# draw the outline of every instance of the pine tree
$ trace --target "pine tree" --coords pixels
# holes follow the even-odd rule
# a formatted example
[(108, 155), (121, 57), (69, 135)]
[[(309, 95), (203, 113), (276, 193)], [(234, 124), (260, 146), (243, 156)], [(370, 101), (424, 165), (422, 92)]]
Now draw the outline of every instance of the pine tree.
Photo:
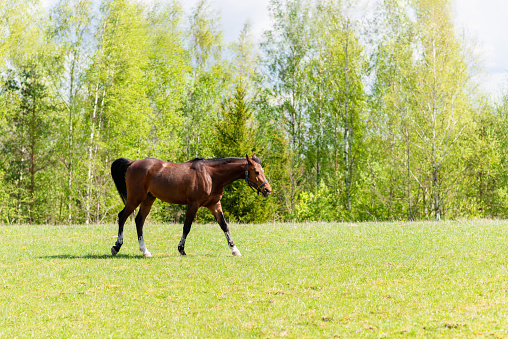
[[(221, 157), (236, 156), (243, 157), (250, 155), (256, 151), (256, 147), (254, 137), (254, 129), (252, 117), (252, 108), (246, 97), (246, 89), (243, 83), (239, 82), (236, 87), (232, 97), (227, 99), (221, 106), (221, 116), (215, 124), (216, 134), (216, 139), (213, 150), (216, 157)], [(256, 222), (265, 221), (268, 217), (270, 212), (267, 208), (267, 203), (266, 199), (254, 195), (250, 188), (242, 181), (238, 180), (225, 188), (223, 198), (221, 202), (226, 217), (238, 221), (247, 222), (258, 221)]]

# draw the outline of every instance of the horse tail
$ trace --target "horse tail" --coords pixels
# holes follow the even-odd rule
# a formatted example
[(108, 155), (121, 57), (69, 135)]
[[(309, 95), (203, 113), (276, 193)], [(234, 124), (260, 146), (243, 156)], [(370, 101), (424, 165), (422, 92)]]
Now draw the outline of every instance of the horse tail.
[(111, 168), (111, 174), (116, 187), (119, 194), (122, 200), (125, 205), (127, 198), (127, 190), (125, 176), (126, 172), (129, 167), (134, 161), (124, 158), (119, 158), (112, 163)]

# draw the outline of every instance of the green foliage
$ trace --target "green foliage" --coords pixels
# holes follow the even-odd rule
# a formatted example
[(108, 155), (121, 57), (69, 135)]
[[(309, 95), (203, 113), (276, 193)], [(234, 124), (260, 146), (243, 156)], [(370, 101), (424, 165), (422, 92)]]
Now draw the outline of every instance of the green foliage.
[(328, 221), (344, 219), (344, 215), (343, 206), (340, 206), (337, 193), (323, 183), (321, 184), (316, 192), (303, 191), (299, 196), (294, 210), (292, 219), (302, 222), (309, 221)]
[[(208, 0), (200, 0), (190, 13), (184, 13), (179, 1), (147, 3), (131, 0), (61, 0), (49, 10), (35, 0), (5, 0), (1, 7), (0, 38), (0, 183), (4, 189), (0, 195), (0, 221), (7, 223), (90, 223), (114, 220), (121, 206), (109, 174), (110, 163), (119, 156), (135, 159), (151, 157), (180, 162), (199, 157), (260, 155), (273, 192), (268, 200), (257, 196), (240, 180), (225, 189), (223, 204), (227, 219), (244, 222), (275, 220), (329, 221), (388, 220), (426, 220), (446, 218), (507, 217), (508, 209), (507, 96), (499, 104), (481, 96), (475, 86), (474, 76), (480, 67), (466, 40), (456, 34), (449, 0), (378, 1), (375, 19), (358, 24), (355, 0), (335, 1), (272, 0), (269, 10), (273, 23), (260, 44), (254, 43), (248, 23), (235, 43), (224, 44), (219, 15)], [(155, 203), (150, 216), (157, 220), (182, 222), (185, 207)], [(199, 213), (199, 220), (211, 219), (208, 211)]]
[(281, 185), (284, 192), (284, 202), (290, 212), (292, 211), (297, 196), (302, 189), (301, 183), (304, 175), (304, 164), (302, 160), (305, 150), (305, 138), (307, 134), (306, 113), (308, 109), (307, 93), (309, 88), (308, 73), (308, 67), (310, 50), (309, 45), (310, 9), (310, 5), (306, 1), (296, 0), (294, 1), (274, 1), (270, 10), (275, 23), (273, 30), (266, 32), (266, 40), (262, 46), (265, 52), (265, 63), (267, 70), (269, 100), (273, 102), (276, 123), (280, 125), (287, 141), (287, 146), (285, 158), (287, 162), (283, 164), (288, 180)]
[(149, 64), (145, 75), (147, 83), (147, 94), (152, 110), (152, 119), (149, 123), (151, 128), (150, 142), (147, 147), (150, 156), (162, 159), (175, 161), (182, 159), (182, 142), (180, 131), (184, 125), (182, 113), (183, 98), (188, 84), (191, 67), (188, 53), (183, 46), (181, 26), (182, 9), (177, 2), (167, 6), (163, 5), (156, 5), (147, 12), (149, 29), (149, 33), (151, 40)]
[(185, 95), (182, 99), (183, 103), (182, 111), (184, 120), (183, 127), (179, 130), (183, 144), (183, 156), (180, 160), (185, 161), (195, 157), (209, 157), (213, 153), (210, 141), (214, 139), (213, 130), (209, 127), (212, 126), (222, 99), (228, 93), (231, 76), (228, 63), (221, 59), (223, 50), (222, 33), (219, 28), (219, 21), (218, 14), (212, 10), (206, 0), (200, 0), (191, 14), (187, 41), (189, 45), (190, 62), (192, 66), (189, 85), (186, 89)]

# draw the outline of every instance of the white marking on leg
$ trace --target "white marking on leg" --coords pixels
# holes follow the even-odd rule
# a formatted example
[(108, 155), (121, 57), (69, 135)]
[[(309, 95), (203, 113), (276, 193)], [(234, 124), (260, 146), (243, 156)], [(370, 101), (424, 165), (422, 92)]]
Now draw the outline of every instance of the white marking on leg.
[[(118, 235), (115, 245), (111, 248), (111, 252), (113, 256), (116, 256), (119, 250), (123, 243), (123, 232)], [(120, 248), (117, 250), (114, 248), (116, 247)]]
[(186, 255), (185, 250), (184, 251), (186, 237), (183, 234), (182, 237), (179, 243), (178, 248), (179, 253), (183, 256), (185, 256)]
[(233, 241), (231, 235), (230, 236), (229, 232), (224, 232), (228, 245), (230, 248), (232, 252), (233, 256), (241, 256), (241, 254), (236, 245), (231, 246), (230, 244), (234, 242)]
[(151, 253), (147, 250), (145, 242), (143, 237), (142, 236), (138, 238), (139, 244), (139, 250), (144, 253), (143, 254), (144, 257), (151, 257)]
[(178, 247), (183, 247), (185, 246), (186, 238), (186, 237), (182, 235), (181, 239), (179, 243)]
[(231, 248), (232, 252), (232, 255), (235, 256), (242, 256), (240, 252), (236, 246), (236, 245)]

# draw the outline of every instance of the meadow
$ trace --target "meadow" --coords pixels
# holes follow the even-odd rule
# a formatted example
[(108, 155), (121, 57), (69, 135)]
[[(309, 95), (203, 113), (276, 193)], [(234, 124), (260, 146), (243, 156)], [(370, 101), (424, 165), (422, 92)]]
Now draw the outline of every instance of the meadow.
[(230, 224), (232, 235), (243, 257), (232, 257), (220, 228), (211, 224), (194, 224), (186, 244), (187, 257), (179, 257), (176, 246), (181, 235), (181, 225), (149, 224), (145, 226), (145, 240), (153, 258), (143, 258), (138, 249), (135, 229), (129, 219), (126, 226), (124, 245), (117, 257), (111, 257), (110, 249), (116, 239), (117, 225), (22, 226), (0, 226), (0, 337), (75, 338), (226, 338), (295, 338), (466, 337), (483, 336), (508, 337), (508, 221), (479, 220), (475, 221), (368, 223), (312, 223)]

